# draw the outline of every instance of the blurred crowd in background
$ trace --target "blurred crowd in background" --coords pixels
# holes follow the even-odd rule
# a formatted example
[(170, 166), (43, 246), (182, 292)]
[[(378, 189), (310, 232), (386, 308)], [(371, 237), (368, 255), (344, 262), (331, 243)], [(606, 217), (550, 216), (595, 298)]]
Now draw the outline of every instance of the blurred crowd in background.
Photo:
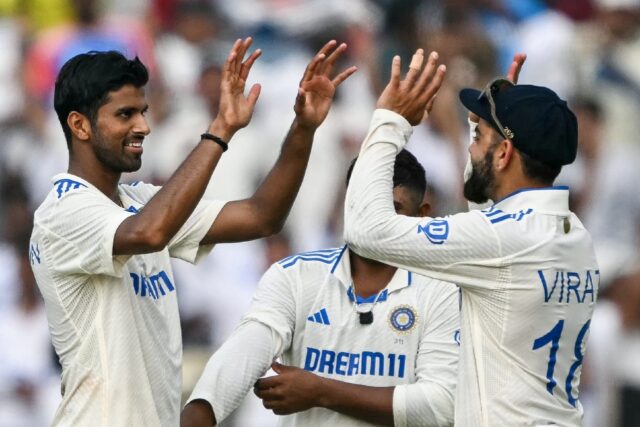
[[(92, 50), (119, 50), (131, 57), (138, 55), (150, 70), (151, 79), (147, 89), (151, 133), (145, 141), (142, 170), (122, 178), (163, 184), (195, 144), (217, 111), (221, 66), (234, 39), (251, 35), (263, 53), (251, 72), (249, 84), (261, 82), (263, 89), (251, 124), (235, 136), (212, 177), (205, 198), (237, 199), (249, 196), (272, 165), (293, 116), (293, 105), (299, 80), (308, 61), (319, 47), (332, 38), (349, 45), (342, 66), (357, 65), (360, 70), (339, 88), (332, 111), (316, 135), (307, 175), (284, 231), (275, 237), (250, 243), (221, 245), (198, 267), (176, 261), (174, 268), (181, 309), (185, 354), (185, 395), (211, 353), (226, 339), (248, 307), (260, 275), (273, 262), (291, 253), (342, 245), (342, 210), (346, 169), (364, 137), (377, 95), (387, 82), (392, 55), (400, 54), (406, 67), (416, 47), (437, 51), (448, 68), (447, 78), (428, 121), (418, 126), (407, 148), (424, 164), (429, 184), (428, 199), (439, 216), (467, 209), (461, 190), (469, 136), (466, 114), (456, 98), (460, 87), (484, 87), (489, 80), (505, 72), (515, 51), (529, 54), (519, 83), (549, 86), (569, 101), (579, 120), (579, 155), (575, 164), (565, 167), (557, 183), (571, 186), (572, 207), (592, 233), (601, 269), (600, 292), (591, 330), (579, 394), (585, 409), (584, 426), (640, 426), (640, 260), (640, 56), (640, 0), (64, 0), (0, 0), (0, 427), (47, 426), (59, 400), (61, 372), (51, 345), (43, 303), (30, 269), (29, 239), (33, 212), (51, 189), (51, 176), (67, 169), (67, 148), (51, 102), (57, 70), (73, 55)], [(224, 425), (273, 426), (274, 417), (252, 402)]]

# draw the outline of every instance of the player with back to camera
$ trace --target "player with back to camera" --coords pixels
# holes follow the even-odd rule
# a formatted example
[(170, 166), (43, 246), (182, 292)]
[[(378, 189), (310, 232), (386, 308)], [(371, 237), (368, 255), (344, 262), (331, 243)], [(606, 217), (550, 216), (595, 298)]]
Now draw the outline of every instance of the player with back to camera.
[[(238, 328), (210, 359), (183, 412), (181, 427), (207, 427), (223, 420), (239, 405), (252, 386), (266, 408), (286, 417), (279, 418), (280, 426), (365, 426), (376, 425), (428, 427), (452, 425), (456, 372), (458, 359), (459, 307), (458, 291), (455, 286), (358, 256), (346, 246), (294, 255), (273, 264), (261, 279), (250, 309)], [(427, 215), (431, 207), (423, 201), (426, 188), (425, 171), (412, 154), (403, 149), (395, 159), (393, 182), (393, 200), (397, 214), (410, 216)], [(274, 362), (272, 366), (278, 375), (259, 379), (268, 369), (276, 357), (281, 357), (286, 366)]]
[(507, 77), (490, 83), (483, 92), (466, 88), (459, 93), (463, 105), (480, 119), (470, 149), (472, 172), (464, 187), (465, 196), (473, 202), (495, 201), (491, 207), (441, 218), (411, 218), (395, 214), (390, 191), (394, 157), (409, 139), (413, 128), (430, 109), (446, 70), (437, 64), (437, 53), (431, 53), (423, 69), (423, 51), (418, 49), (408, 73), (401, 79), (399, 57), (393, 58), (391, 79), (381, 94), (347, 192), (345, 204), (345, 241), (360, 255), (460, 285), (461, 291), (461, 347), (455, 411), (455, 426), (580, 426), (583, 412), (578, 396), (580, 373), (599, 282), (599, 273), (590, 235), (569, 208), (567, 187), (553, 187), (553, 182), (563, 166), (574, 161), (577, 147), (576, 118), (564, 101), (548, 88), (513, 84), (525, 57), (516, 57)]
[(176, 290), (169, 260), (170, 256), (194, 263), (209, 252), (215, 243), (241, 241), (262, 237), (279, 231), (294, 200), (306, 169), (315, 130), (327, 116), (336, 87), (356, 70), (353, 66), (331, 79), (333, 65), (347, 47), (329, 41), (310, 62), (301, 81), (294, 108), (296, 115), (275, 165), (250, 199), (227, 202), (200, 200), (215, 167), (232, 136), (249, 123), (259, 95), (260, 85), (254, 85), (245, 97), (244, 90), (249, 71), (261, 52), (257, 49), (243, 61), (252, 39), (236, 40), (223, 67), (219, 113), (195, 148), (162, 188), (142, 183), (119, 184), (122, 173), (140, 169), (144, 138), (150, 131), (145, 116), (147, 106), (144, 87), (149, 79), (145, 66), (137, 59), (129, 60), (117, 52), (94, 52), (73, 57), (61, 69), (56, 84), (54, 102), (69, 148), (69, 172), (54, 176), (52, 190), (36, 212), (31, 240), (32, 268), (45, 301), (53, 343), (62, 365), (62, 400), (52, 425), (95, 426), (177, 426), (180, 414), (182, 347)]

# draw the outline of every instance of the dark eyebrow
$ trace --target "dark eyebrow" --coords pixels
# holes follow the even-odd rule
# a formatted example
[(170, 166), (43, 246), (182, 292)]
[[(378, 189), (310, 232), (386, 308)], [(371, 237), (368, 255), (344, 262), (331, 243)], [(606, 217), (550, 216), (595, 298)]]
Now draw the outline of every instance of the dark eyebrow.
[(140, 110), (137, 108), (132, 106), (128, 106), (122, 107), (116, 110), (116, 114), (127, 113), (132, 113), (137, 111), (142, 111), (140, 112), (145, 113), (149, 110), (149, 105), (145, 103), (145, 106)]

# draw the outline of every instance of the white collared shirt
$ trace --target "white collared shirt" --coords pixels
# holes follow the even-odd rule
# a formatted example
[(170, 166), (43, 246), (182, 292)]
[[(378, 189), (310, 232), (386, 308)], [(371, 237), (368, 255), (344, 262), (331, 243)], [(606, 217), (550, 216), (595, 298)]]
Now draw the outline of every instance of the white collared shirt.
[(117, 228), (126, 218), (137, 213), (160, 188), (142, 183), (119, 186), (118, 193), (125, 208), (120, 207), (87, 181), (70, 174), (61, 174), (53, 177), (54, 187), (34, 215), (34, 227), (30, 243), (30, 261), (39, 287), (44, 298), (52, 340), (62, 366), (62, 400), (53, 422), (55, 426), (178, 426), (180, 411), (182, 344), (175, 283), (168, 258), (175, 257), (194, 263), (213, 248), (198, 245), (225, 203), (219, 202), (202, 202), (164, 250), (154, 253), (129, 256), (113, 256), (113, 241)]
[[(458, 291), (455, 286), (398, 269), (386, 288), (381, 291), (373, 308), (373, 324), (361, 325), (354, 304), (348, 251), (345, 247), (297, 254), (284, 259), (273, 265), (262, 278), (253, 300), (251, 308), (234, 334), (213, 356), (189, 400), (204, 399), (211, 403), (219, 423), (239, 404), (255, 381), (265, 372), (274, 358), (280, 355), (284, 364), (298, 367), (324, 377), (357, 384), (380, 387), (395, 386), (393, 401), (394, 418), (396, 426), (434, 426), (451, 425), (453, 418), (453, 400), (458, 357), (459, 307)], [(280, 426), (370, 426), (366, 422), (323, 408), (313, 409), (280, 418)], [(377, 298), (373, 296), (365, 300), (357, 296), (359, 303), (370, 304)]]
[(511, 195), (488, 209), (438, 218), (415, 218), (396, 215), (390, 190), (396, 153), (402, 148), (411, 134), (412, 128), (404, 118), (388, 110), (377, 110), (357, 161), (348, 190), (345, 205), (345, 239), (361, 255), (457, 284), (462, 288), (461, 351), (456, 401), (456, 426), (523, 426), (551, 424), (577, 426), (581, 424), (582, 408), (578, 398), (578, 386), (589, 326), (599, 284), (599, 273), (590, 236), (576, 216), (568, 210), (568, 188), (524, 189)]

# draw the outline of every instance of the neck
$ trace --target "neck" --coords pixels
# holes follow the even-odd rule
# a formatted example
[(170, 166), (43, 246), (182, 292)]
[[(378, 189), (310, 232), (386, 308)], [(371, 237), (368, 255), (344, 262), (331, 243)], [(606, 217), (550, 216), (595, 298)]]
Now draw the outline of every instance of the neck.
[(385, 288), (396, 272), (397, 268), (370, 259), (364, 258), (349, 250), (351, 274), (352, 279), (355, 286), (355, 292), (357, 295), (365, 298), (376, 294)]
[(519, 170), (509, 170), (500, 176), (496, 176), (496, 184), (491, 199), (496, 203), (513, 193), (523, 188), (543, 188), (548, 187), (548, 185), (532, 180), (524, 175), (524, 173)]
[(120, 180), (121, 173), (111, 171), (107, 169), (101, 164), (92, 158), (88, 161), (84, 159), (80, 161), (74, 156), (70, 154), (68, 173), (75, 175), (85, 180), (90, 183), (112, 200), (119, 205), (118, 188), (118, 184)]

